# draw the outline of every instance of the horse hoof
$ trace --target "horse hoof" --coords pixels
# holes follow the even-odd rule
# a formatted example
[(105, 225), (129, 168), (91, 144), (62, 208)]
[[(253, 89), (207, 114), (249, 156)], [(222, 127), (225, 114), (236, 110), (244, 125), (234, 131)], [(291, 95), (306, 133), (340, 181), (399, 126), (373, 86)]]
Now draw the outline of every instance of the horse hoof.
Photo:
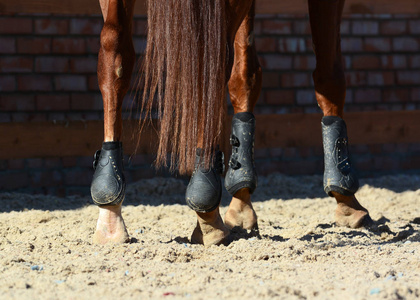
[(195, 211), (198, 212), (204, 213), (212, 211), (217, 208), (221, 201), (222, 189), (220, 174), (223, 173), (223, 153), (219, 151), (216, 152), (214, 162), (210, 169), (205, 169), (202, 160), (202, 149), (198, 148), (196, 156), (196, 166), (187, 188), (186, 193), (186, 201), (188, 206)]
[(93, 201), (96, 205), (116, 205), (122, 202), (125, 196), (125, 180), (123, 172), (123, 157), (122, 142), (104, 142), (101, 150), (99, 150), (95, 153), (93, 166), (95, 170), (91, 186), (91, 194)]
[(252, 194), (257, 185), (257, 176), (254, 164), (254, 146), (255, 124), (255, 118), (253, 114), (248, 112), (244, 112), (235, 114), (232, 120), (232, 132), (230, 140), (232, 147), (232, 153), (229, 162), (229, 167), (225, 177), (225, 186), (228, 192), (233, 196), (235, 193), (244, 188), (248, 188), (251, 194)]

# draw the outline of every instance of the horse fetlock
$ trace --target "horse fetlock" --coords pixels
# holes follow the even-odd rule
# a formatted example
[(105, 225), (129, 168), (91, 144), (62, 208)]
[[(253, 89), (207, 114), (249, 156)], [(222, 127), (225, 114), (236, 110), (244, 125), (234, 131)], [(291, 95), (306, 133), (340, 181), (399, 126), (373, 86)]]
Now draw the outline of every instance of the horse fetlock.
[(186, 201), (188, 206), (195, 211), (204, 213), (214, 211), (219, 205), (221, 200), (222, 190), (221, 180), (220, 176), (223, 172), (224, 166), (224, 157), (222, 151), (216, 151), (213, 161), (209, 169), (205, 168), (203, 159), (204, 153), (201, 148), (197, 148), (196, 154), (195, 169), (188, 185), (186, 192)]
[(346, 125), (342, 118), (334, 116), (327, 116), (322, 118), (322, 130), (324, 154), (324, 178), (323, 182), (325, 192), (332, 197), (334, 192), (347, 196), (350, 196), (355, 194), (359, 187), (358, 178), (350, 160), (348, 148), (348, 141)]
[(125, 196), (125, 178), (123, 172), (123, 151), (121, 142), (104, 142), (101, 150), (99, 150), (95, 153), (93, 165), (95, 171), (91, 185), (91, 194), (93, 201), (96, 205), (117, 205), (123, 201)]
[(233, 196), (240, 190), (244, 188), (248, 188), (251, 194), (255, 190), (258, 181), (254, 161), (254, 146), (255, 124), (255, 118), (253, 114), (249, 112), (244, 112), (235, 114), (232, 120), (232, 133), (230, 141), (232, 146), (232, 153), (229, 162), (229, 167), (225, 177), (225, 186), (228, 192)]

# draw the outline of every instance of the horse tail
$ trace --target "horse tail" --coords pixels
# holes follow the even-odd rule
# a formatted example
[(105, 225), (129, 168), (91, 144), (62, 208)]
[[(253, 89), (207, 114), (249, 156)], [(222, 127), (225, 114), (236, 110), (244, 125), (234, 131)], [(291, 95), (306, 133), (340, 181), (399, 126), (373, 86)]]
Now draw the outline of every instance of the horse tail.
[(190, 173), (194, 167), (196, 147), (203, 148), (205, 157), (204, 161), (208, 167), (220, 138), (225, 111), (226, 84), (227, 44), (226, 2), (210, 0), (148, 0), (148, 27), (147, 46), (143, 62), (142, 73), (142, 84), (143, 88), (141, 111), (143, 118), (139, 123), (142, 129), (147, 119), (152, 119), (152, 112), (156, 112), (159, 120), (158, 135), (159, 143), (155, 163), (157, 167), (167, 166), (168, 153), (171, 154), (170, 163), (171, 171), (178, 169), (180, 174)]

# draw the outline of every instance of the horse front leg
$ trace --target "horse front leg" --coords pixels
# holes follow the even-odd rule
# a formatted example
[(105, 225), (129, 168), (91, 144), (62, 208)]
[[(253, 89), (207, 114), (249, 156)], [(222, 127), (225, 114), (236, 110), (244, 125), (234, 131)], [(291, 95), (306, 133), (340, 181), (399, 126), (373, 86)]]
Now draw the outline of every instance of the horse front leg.
[(242, 22), (235, 36), (234, 45), (234, 59), (232, 71), (230, 79), (228, 83), (230, 98), (234, 109), (234, 115), (232, 121), (232, 128), (230, 142), (232, 146), (232, 153), (229, 162), (229, 167), (225, 177), (225, 187), (232, 196), (231, 202), (225, 216), (225, 223), (229, 228), (238, 227), (247, 230), (252, 234), (258, 235), (257, 216), (253, 208), (251, 201), (251, 195), (257, 185), (257, 176), (254, 163), (254, 148), (255, 118), (253, 114), (253, 110), (259, 97), (261, 89), (262, 74), (255, 49), (253, 26), (254, 28), (255, 0), (251, 9)]
[(125, 180), (123, 170), (123, 152), (121, 139), (122, 131), (122, 105), (123, 99), (129, 88), (135, 58), (135, 54), (131, 36), (133, 12), (135, 0), (100, 0), (104, 23), (100, 39), (100, 49), (98, 57), (98, 80), (103, 99), (104, 113), (104, 141), (101, 149), (95, 155), (94, 165), (95, 171), (91, 187), (91, 193), (94, 203), (99, 206), (99, 215), (95, 234), (93, 238), (93, 242), (104, 244), (108, 242), (122, 243), (128, 241), (129, 238), (121, 212), (122, 205), (125, 195)]
[(340, 44), (340, 28), (341, 16), (345, 0), (308, 0), (310, 21), (314, 51), (316, 56), (316, 68), (313, 74), (317, 102), (322, 110), (324, 115), (321, 122), (323, 139), (324, 155), (324, 189), (329, 196), (335, 197), (337, 204), (335, 219), (338, 225), (355, 228), (368, 225), (372, 222), (366, 209), (362, 207), (354, 195), (359, 186), (357, 177), (349, 159), (348, 150), (348, 142), (346, 125), (343, 119), (343, 110), (345, 101), (346, 87)]

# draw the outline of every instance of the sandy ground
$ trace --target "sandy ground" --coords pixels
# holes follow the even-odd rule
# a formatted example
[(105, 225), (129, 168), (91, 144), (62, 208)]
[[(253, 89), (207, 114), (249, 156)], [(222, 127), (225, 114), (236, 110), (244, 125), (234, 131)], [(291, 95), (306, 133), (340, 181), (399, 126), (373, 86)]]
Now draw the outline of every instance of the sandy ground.
[[(362, 180), (362, 186), (357, 195), (360, 201), (370, 212), (377, 225), (373, 228), (356, 230), (334, 226), (335, 200), (324, 196), (321, 176), (289, 177), (276, 174), (262, 179), (254, 197), (262, 238), (247, 238), (241, 233), (236, 231), (234, 241), (228, 246), (213, 246), (208, 248), (190, 244), (188, 240), (195, 223), (194, 213), (184, 203), (185, 182), (181, 180), (156, 178), (139, 182), (129, 186), (123, 212), (131, 239), (131, 244), (98, 246), (91, 244), (98, 208), (90, 204), (90, 199), (77, 197), (61, 198), (16, 194), (0, 194), (0, 299), (214, 299), (414, 299), (420, 296), (420, 175), (392, 176)], [(230, 197), (224, 195), (221, 212), (225, 212)]]

